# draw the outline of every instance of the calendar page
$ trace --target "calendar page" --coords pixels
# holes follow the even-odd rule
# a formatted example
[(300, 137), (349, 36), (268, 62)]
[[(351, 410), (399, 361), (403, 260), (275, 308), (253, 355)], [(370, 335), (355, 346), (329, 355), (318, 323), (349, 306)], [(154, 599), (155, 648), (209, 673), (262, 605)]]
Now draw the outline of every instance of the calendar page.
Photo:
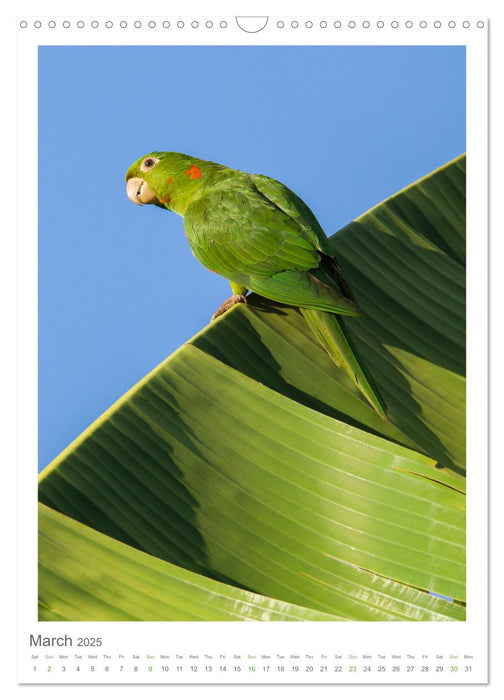
[(149, 14), (116, 14), (20, 15), (17, 19), (17, 196), (18, 402), (17, 406), (18, 620), (18, 683), (25, 684), (475, 684), (487, 683), (487, 296), (487, 17), (412, 16), (313, 14), (306, 11), (256, 16), (211, 13)]

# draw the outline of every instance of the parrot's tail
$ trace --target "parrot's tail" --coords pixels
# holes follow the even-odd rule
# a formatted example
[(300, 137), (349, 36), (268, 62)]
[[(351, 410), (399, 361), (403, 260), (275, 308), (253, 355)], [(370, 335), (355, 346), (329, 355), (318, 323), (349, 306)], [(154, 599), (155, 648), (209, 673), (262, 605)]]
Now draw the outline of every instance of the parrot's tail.
[(365, 364), (359, 355), (353, 343), (341, 317), (333, 313), (317, 310), (301, 308), (300, 310), (310, 326), (318, 340), (336, 364), (344, 368), (352, 380), (382, 419), (387, 420), (385, 404)]

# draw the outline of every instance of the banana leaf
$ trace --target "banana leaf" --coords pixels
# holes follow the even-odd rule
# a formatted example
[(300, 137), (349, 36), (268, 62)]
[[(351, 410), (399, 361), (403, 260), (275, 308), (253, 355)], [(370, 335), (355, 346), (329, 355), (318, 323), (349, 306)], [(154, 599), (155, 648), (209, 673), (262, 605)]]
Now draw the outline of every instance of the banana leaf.
[[(179, 589), (198, 577), (202, 594), (198, 619), (229, 619), (229, 608), (204, 604), (214, 586), (226, 586), (233, 601), (261, 600), (275, 619), (280, 610), (296, 619), (316, 619), (305, 615), (352, 620), (459, 620), (465, 617), (465, 557), (464, 200), (465, 160), (461, 157), (371, 210), (333, 237), (332, 243), (366, 316), (347, 323), (387, 403), (389, 420), (381, 420), (345, 376), (323, 352), (298, 311), (251, 296), (249, 304), (237, 306), (176, 351), (121, 398), (40, 474), (39, 499), (47, 507), (40, 521), (40, 619), (67, 619), (72, 613), (88, 619), (194, 619), (194, 611), (179, 600)], [(128, 604), (113, 609), (110, 584), (99, 586), (113, 572), (115, 557), (126, 557), (150, 592), (160, 585), (158, 611)], [(86, 569), (66, 540), (71, 533), (84, 547), (101, 548), (95, 578), (80, 580)], [(57, 530), (62, 529), (58, 557), (54, 550)], [(177, 584), (173, 586), (159, 582), (163, 574)], [(83, 605), (88, 593), (99, 603)]]
[(341, 618), (271, 599), (209, 579), (146, 554), (102, 534), (39, 503), (39, 522), (40, 620), (68, 621), (105, 620), (155, 621), (159, 620), (224, 621), (249, 620), (272, 621), (337, 620)]

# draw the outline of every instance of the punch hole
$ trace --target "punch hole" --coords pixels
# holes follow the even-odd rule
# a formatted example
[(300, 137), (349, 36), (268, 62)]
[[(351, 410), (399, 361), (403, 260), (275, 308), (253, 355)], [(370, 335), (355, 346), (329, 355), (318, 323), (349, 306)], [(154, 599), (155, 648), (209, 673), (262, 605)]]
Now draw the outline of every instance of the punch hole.
[(266, 26), (268, 22), (268, 16), (240, 16), (235, 18), (237, 25), (238, 23), (239, 28), (248, 33), (256, 33), (263, 30)]

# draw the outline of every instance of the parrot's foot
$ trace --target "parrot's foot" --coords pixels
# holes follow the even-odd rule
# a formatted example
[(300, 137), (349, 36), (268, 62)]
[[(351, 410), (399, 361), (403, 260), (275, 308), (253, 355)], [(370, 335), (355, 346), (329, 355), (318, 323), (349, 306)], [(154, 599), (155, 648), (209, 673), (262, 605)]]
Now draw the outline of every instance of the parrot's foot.
[(211, 317), (211, 321), (213, 321), (235, 305), (239, 303), (247, 303), (245, 295), (239, 294), (235, 294), (228, 298), (217, 310)]

